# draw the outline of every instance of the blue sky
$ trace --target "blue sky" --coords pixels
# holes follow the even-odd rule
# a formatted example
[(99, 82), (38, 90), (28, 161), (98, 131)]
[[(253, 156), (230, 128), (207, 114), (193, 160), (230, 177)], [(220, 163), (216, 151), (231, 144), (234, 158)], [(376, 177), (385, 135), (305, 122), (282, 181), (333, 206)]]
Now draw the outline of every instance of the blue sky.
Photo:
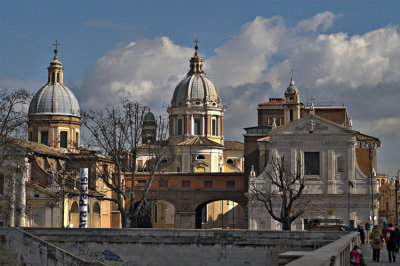
[(379, 172), (394, 175), (400, 166), (400, 132), (400, 108), (397, 102), (400, 96), (400, 46), (399, 25), (400, 1), (175, 1), (0, 1), (0, 87), (24, 87), (35, 93), (46, 81), (48, 65), (52, 58), (53, 43), (56, 39), (60, 42), (59, 57), (65, 69), (64, 78), (79, 100), (82, 108), (116, 103), (120, 97), (133, 97), (149, 105), (155, 113), (165, 113), (162, 105), (169, 102), (175, 86), (188, 69), (188, 61), (193, 52), (193, 41), (196, 36), (200, 39), (200, 52), (205, 62), (205, 70), (220, 89), (223, 102), (229, 105), (225, 117), (225, 133), (227, 139), (236, 139), (242, 141), (243, 128), (256, 125), (256, 104), (272, 97), (282, 97), (290, 77), (290, 69), (294, 69), (294, 77), (301, 94), (301, 100), (305, 102), (305, 89), (318, 100), (345, 103), (354, 122), (355, 129), (380, 138), (383, 142), (379, 154)]

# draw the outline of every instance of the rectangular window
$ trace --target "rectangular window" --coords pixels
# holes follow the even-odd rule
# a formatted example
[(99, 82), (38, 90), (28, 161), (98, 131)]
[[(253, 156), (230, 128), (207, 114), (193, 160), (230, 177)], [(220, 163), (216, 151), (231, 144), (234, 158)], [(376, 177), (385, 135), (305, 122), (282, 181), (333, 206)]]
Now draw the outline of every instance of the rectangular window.
[(4, 186), (5, 178), (4, 173), (0, 173), (0, 195), (4, 194)]
[(61, 131), (60, 134), (60, 147), (63, 148), (67, 148), (67, 139), (68, 141), (67, 136), (68, 132), (66, 131)]
[(226, 181), (226, 187), (229, 188), (235, 188), (235, 181)]
[(204, 188), (212, 188), (213, 186), (213, 181), (204, 181)]
[(339, 155), (341, 156), (338, 156), (336, 161), (337, 165), (336, 164), (337, 172), (339, 173), (343, 173), (344, 171), (344, 160), (343, 155)]
[(183, 119), (178, 119), (178, 123), (177, 127), (178, 131), (177, 129), (177, 135), (183, 135)]
[(201, 119), (194, 119), (194, 134), (197, 135), (201, 135)]
[(76, 132), (75, 135), (75, 144), (76, 148), (79, 148), (79, 132)]
[(305, 166), (304, 171), (305, 175), (320, 175), (320, 157), (319, 152), (304, 152), (304, 162)]
[(216, 130), (216, 119), (212, 119), (211, 122), (211, 133), (214, 137), (215, 136), (217, 135)]
[(389, 210), (389, 202), (386, 202), (386, 210)]
[(41, 142), (42, 144), (46, 144), (47, 146), (48, 142), (48, 131), (41, 131)]
[(154, 223), (156, 224), (158, 221), (158, 205), (156, 204), (154, 204)]
[(147, 184), (146, 180), (138, 180), (137, 183), (138, 187), (145, 187)]
[(160, 180), (159, 183), (159, 187), (162, 188), (167, 188), (168, 186), (168, 180)]
[(33, 136), (32, 138), (32, 132), (29, 132), (28, 139), (30, 141), (32, 141)]
[(182, 188), (190, 188), (191, 184), (191, 182), (189, 181), (182, 181)]

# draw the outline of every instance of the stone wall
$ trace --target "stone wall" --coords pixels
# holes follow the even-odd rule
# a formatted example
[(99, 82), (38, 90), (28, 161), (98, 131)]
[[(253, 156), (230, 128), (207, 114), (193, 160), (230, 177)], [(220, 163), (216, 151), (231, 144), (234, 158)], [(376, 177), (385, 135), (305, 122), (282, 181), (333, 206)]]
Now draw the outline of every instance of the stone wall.
[(87, 261), (98, 261), (110, 265), (196, 265), (278, 265), (278, 255), (286, 251), (312, 251), (340, 238), (345, 233), (337, 232), (303, 232), (262, 231), (240, 230), (178, 230), (156, 229), (65, 229), (43, 228), (25, 228), (28, 232), (39, 237), (44, 240), (64, 249)]
[[(0, 239), (1, 237), (0, 248), (6, 246), (10, 250), (17, 255), (16, 257), (22, 265), (40, 266), (45, 265), (54, 265), (58, 266), (69, 265), (103, 265), (105, 264), (94, 262), (87, 262), (72, 254), (65, 251), (54, 245), (42, 240), (39, 238), (18, 228), (0, 227)], [(6, 260), (7, 263), (7, 258), (3, 257), (0, 259)]]

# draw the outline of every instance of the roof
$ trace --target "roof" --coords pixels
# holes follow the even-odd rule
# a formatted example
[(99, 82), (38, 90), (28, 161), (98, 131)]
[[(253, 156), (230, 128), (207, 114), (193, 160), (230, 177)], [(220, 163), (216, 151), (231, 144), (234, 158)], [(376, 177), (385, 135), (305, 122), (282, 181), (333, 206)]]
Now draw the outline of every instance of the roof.
[(155, 119), (155, 117), (153, 113), (149, 111), (149, 112), (145, 114), (144, 119), (144, 120), (149, 121), (154, 121)]
[(239, 150), (244, 149), (244, 144), (238, 141), (224, 141), (224, 144), (225, 150), (230, 149), (228, 150), (237, 149)]
[(282, 98), (270, 98), (268, 102), (259, 103), (258, 105), (260, 106), (267, 105), (281, 105), (285, 103), (285, 100)]
[(63, 85), (59, 84), (46, 84), (35, 94), (30, 103), (28, 115), (45, 114), (58, 115), (66, 115), (80, 117), (80, 111), (79, 104), (75, 96), (70, 89)]
[(357, 135), (356, 136), (357, 141), (374, 141), (378, 142), (378, 146), (380, 146), (380, 140), (378, 138), (364, 134), (357, 131), (356, 130)]
[(201, 136), (196, 136), (178, 144), (178, 146), (213, 146), (222, 147), (224, 146), (218, 143)]
[(37, 153), (40, 154), (51, 155), (59, 157), (67, 157), (66, 153), (62, 152), (62, 150), (51, 147), (44, 144), (42, 144), (30, 141), (12, 138), (8, 138), (8, 139), (11, 143), (20, 147), (27, 150), (29, 152)]

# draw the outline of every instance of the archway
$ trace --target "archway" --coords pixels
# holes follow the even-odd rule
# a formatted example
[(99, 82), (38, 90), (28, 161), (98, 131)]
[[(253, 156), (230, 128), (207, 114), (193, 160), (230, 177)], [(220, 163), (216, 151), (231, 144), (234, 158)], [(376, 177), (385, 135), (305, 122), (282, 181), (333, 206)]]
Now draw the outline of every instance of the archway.
[(242, 228), (243, 224), (243, 208), (237, 202), (229, 200), (215, 200), (201, 203), (196, 209), (195, 224), (195, 229), (210, 229), (214, 228), (235, 229)]
[(93, 206), (92, 219), (92, 227), (95, 228), (100, 228), (101, 226), (100, 206), (96, 201)]
[(79, 228), (79, 210), (78, 205), (76, 201), (74, 201), (71, 206), (71, 208), (69, 212), (69, 226), (73, 228)]
[(155, 200), (153, 205), (152, 212), (152, 220), (153, 228), (175, 228), (175, 206), (171, 203), (167, 201), (163, 200)]

